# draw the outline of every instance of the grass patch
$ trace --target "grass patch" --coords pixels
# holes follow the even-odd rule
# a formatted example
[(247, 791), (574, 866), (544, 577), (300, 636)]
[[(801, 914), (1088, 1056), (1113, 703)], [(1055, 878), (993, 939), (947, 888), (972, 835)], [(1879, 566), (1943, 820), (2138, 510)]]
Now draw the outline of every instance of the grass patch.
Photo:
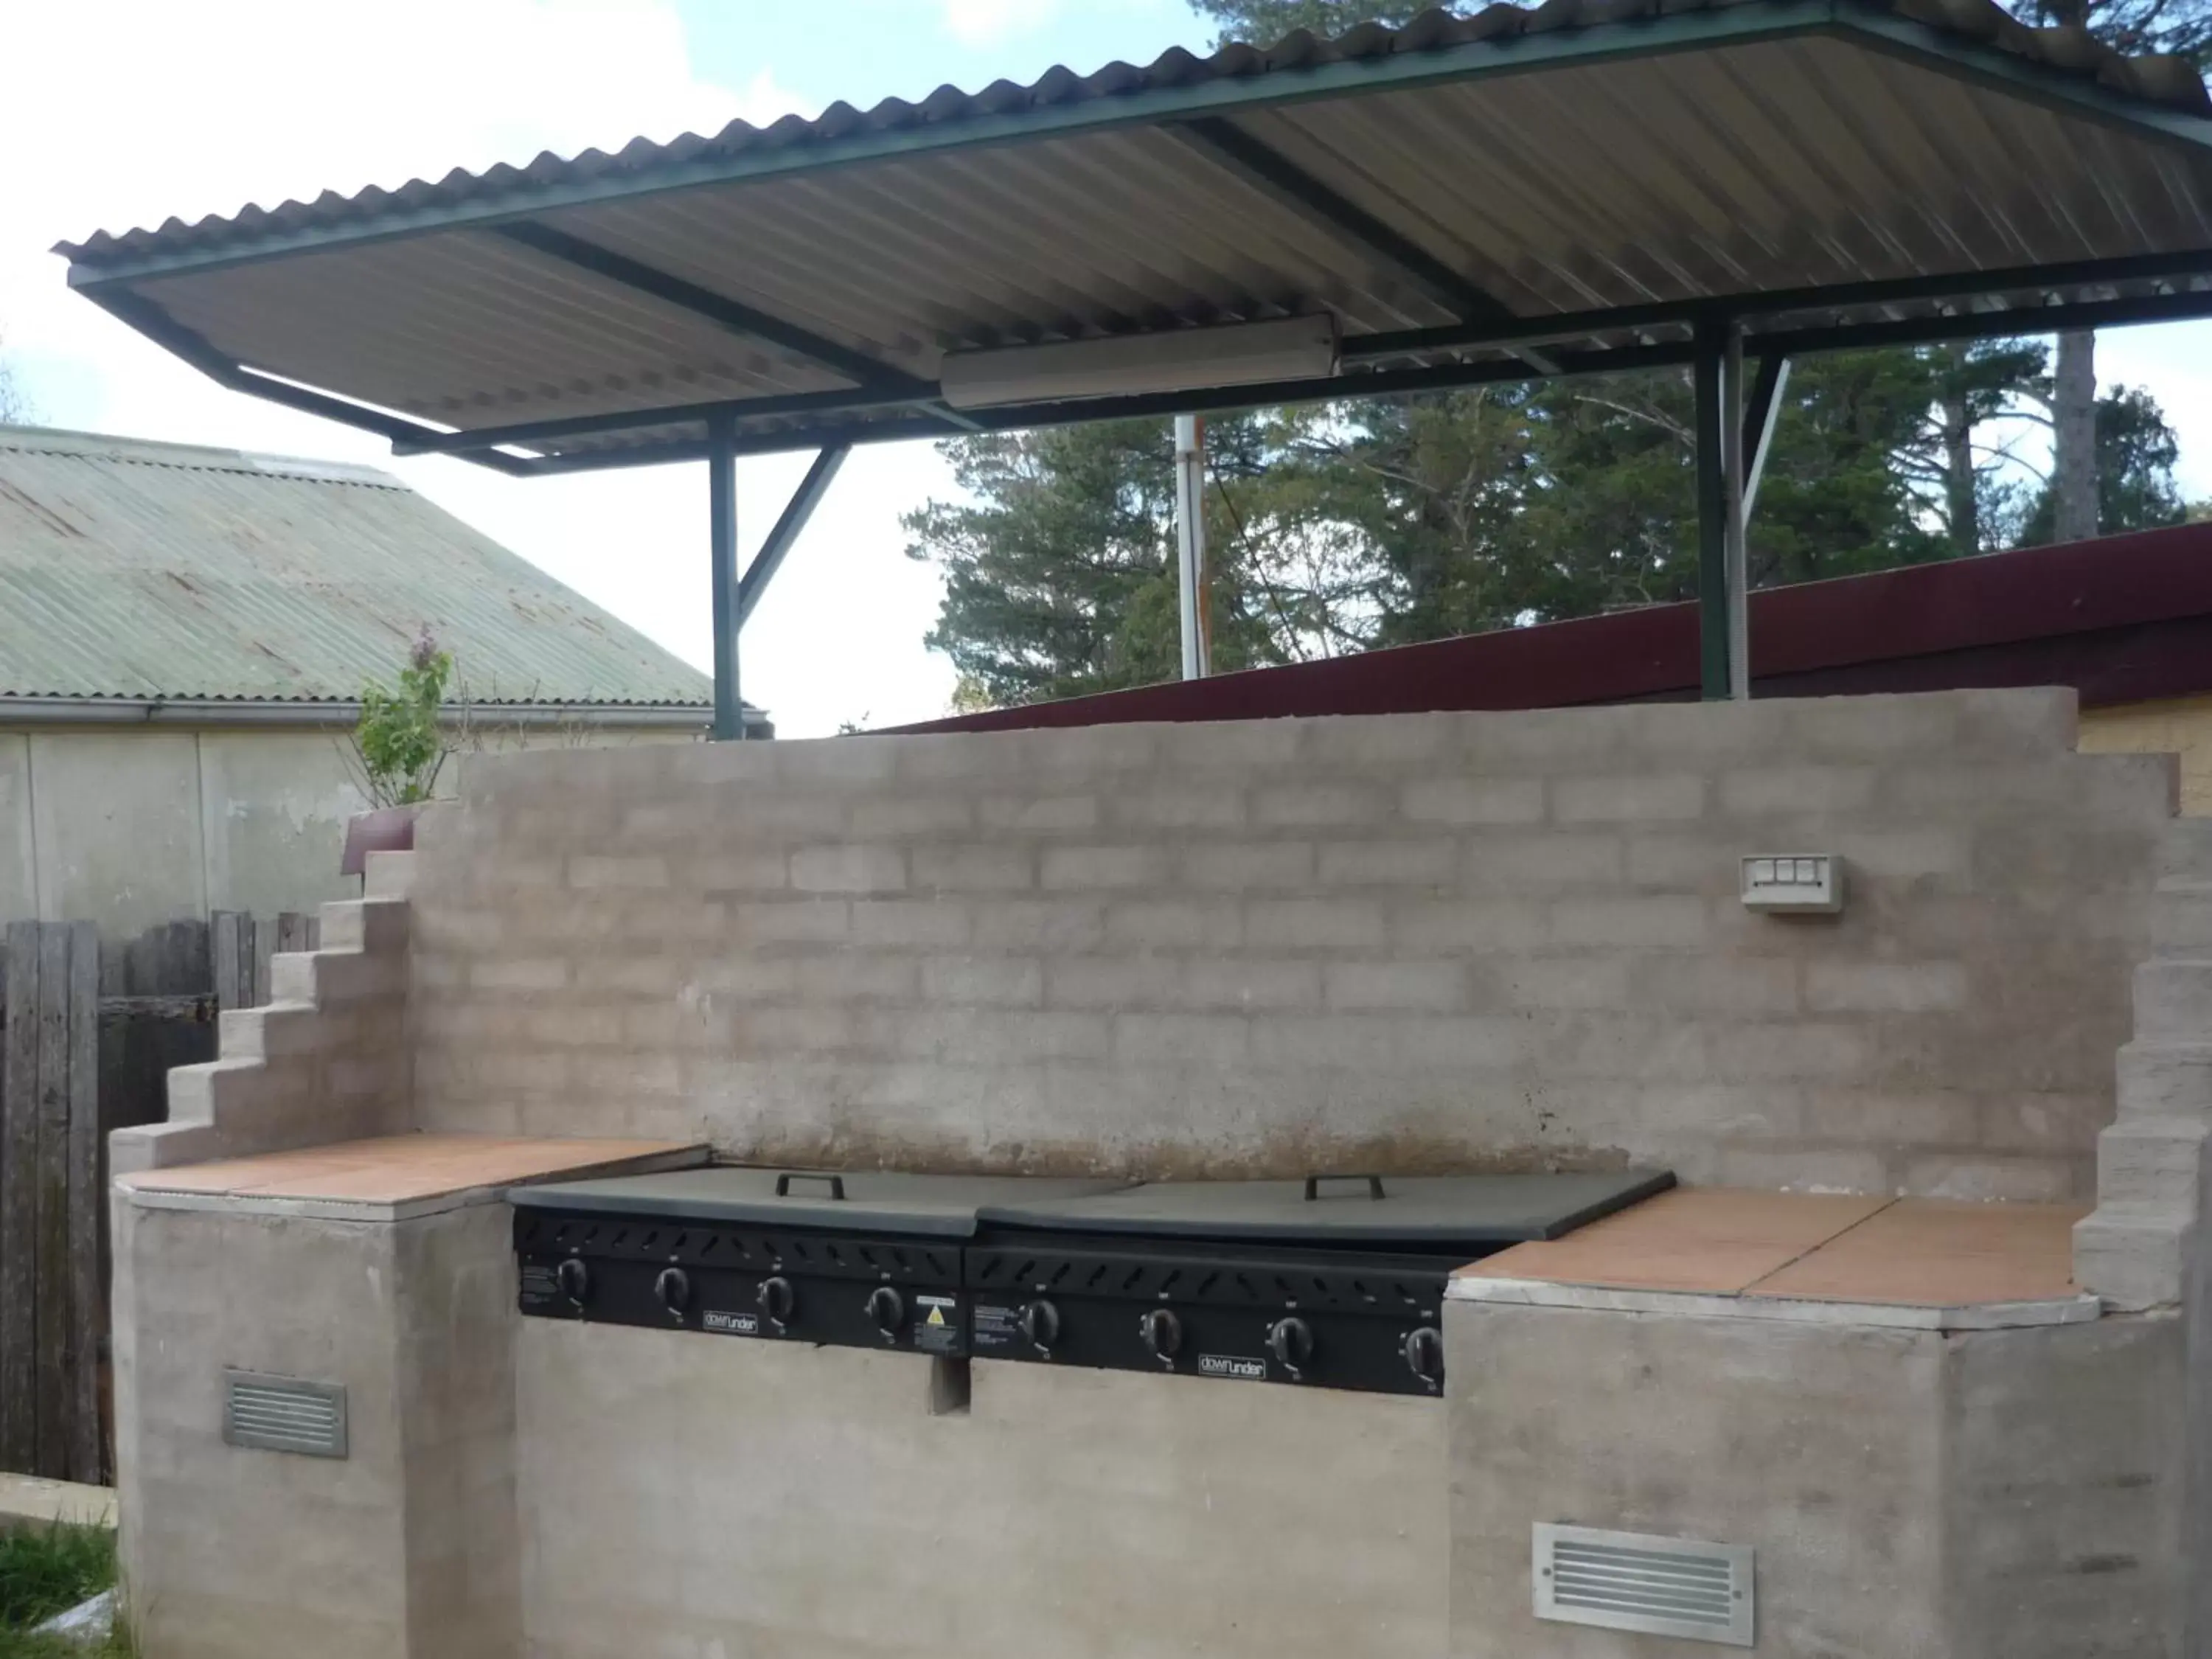
[(125, 1656), (131, 1651), (127, 1638), (120, 1635), (111, 1644), (96, 1650), (30, 1634), (30, 1627), (73, 1607), (114, 1584), (117, 1576), (114, 1534), (106, 1528), (57, 1526), (0, 1534), (0, 1659), (85, 1659), (88, 1654)]

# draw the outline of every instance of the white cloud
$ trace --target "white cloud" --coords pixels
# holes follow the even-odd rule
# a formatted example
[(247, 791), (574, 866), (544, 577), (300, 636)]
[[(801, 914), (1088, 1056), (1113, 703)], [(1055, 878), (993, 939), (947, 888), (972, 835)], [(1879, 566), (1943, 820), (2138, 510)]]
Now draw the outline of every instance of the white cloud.
[(1042, 27), (1052, 20), (1058, 9), (1058, 0), (942, 0), (945, 27), (962, 44), (977, 47), (993, 45), (1009, 37)]
[[(181, 8), (164, 0), (16, 8), (9, 15), (10, 83), (0, 106), (0, 152), (19, 159), (0, 194), (0, 329), (29, 392), (50, 422), (151, 437), (363, 460), (385, 466), (694, 662), (708, 662), (704, 479), (696, 466), (559, 480), (511, 480), (451, 460), (395, 461), (376, 439), (224, 391), (67, 290), (53, 241), (318, 194), (578, 150), (811, 111), (766, 71), (735, 92), (696, 77), (676, 11), (653, 0), (386, 0), (374, 7), (246, 0)], [(919, 642), (935, 614), (936, 578), (903, 558), (897, 512), (951, 483), (947, 471), (925, 447), (855, 457), (747, 631), (745, 690), (796, 734), (825, 732), (869, 712), (880, 722), (942, 713), (952, 674)], [(749, 535), (763, 532), (806, 458), (747, 464), (739, 489)]]

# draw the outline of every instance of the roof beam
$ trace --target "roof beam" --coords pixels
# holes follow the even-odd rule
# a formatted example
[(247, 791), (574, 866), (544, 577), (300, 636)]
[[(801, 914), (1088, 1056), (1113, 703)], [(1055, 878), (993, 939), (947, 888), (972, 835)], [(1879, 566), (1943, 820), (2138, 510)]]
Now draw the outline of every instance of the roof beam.
[(2062, 290), (2125, 283), (2181, 279), (2206, 273), (2212, 266), (2212, 254), (2197, 250), (2042, 266), (2022, 266), (1655, 301), (1512, 319), (1348, 337), (1340, 352), (1346, 362), (1366, 362), (1450, 349), (1510, 349), (1522, 343), (1579, 341), (1598, 333), (1638, 331), (1661, 327), (1692, 328), (1701, 319), (1736, 318), (1750, 322), (1803, 312)]
[(846, 377), (868, 390), (934, 397), (937, 389), (927, 381), (796, 325), (577, 236), (537, 222), (520, 221), (491, 227), (489, 234), (705, 319), (732, 333), (768, 343)]
[(1335, 237), (1355, 243), (1360, 251), (1464, 321), (1511, 321), (1514, 313), (1493, 295), (1406, 235), (1365, 210), (1225, 117), (1207, 115), (1163, 129), (1278, 204)]
[(1793, 356), (1813, 352), (1944, 341), (2048, 335), (2068, 331), (2212, 317), (2212, 289), (2057, 305), (2030, 305), (1996, 307), (1967, 313), (1808, 328), (1763, 330), (1747, 336), (1747, 348), (1762, 353), (1780, 352)]
[[(457, 453), (493, 447), (533, 447), (565, 438), (608, 434), (649, 428), (708, 422), (720, 415), (749, 419), (926, 407), (935, 402), (935, 394), (915, 395), (902, 392), (868, 392), (831, 391), (742, 400), (722, 399), (653, 409), (581, 415), (472, 429), (394, 442), (395, 454)], [(944, 421), (946, 430), (956, 429), (953, 422)]]
[(836, 446), (821, 451), (740, 580), (737, 601), (737, 627), (741, 630), (851, 453), (849, 446)]
[[(162, 307), (125, 287), (92, 292), (88, 296), (102, 308), (229, 389), (365, 430), (399, 443), (442, 438), (434, 428), (283, 380), (234, 362), (194, 330), (175, 320)], [(464, 458), (511, 476), (528, 476), (540, 470), (540, 462), (487, 450)]]
[[(1507, 358), (1477, 362), (1459, 361), (1283, 383), (997, 408), (973, 412), (983, 429), (995, 432), (1035, 429), (1082, 422), (1394, 395), (1531, 378), (1528, 365)], [(1746, 350), (1761, 357), (1797, 356), (1814, 352), (1947, 339), (2047, 334), (2066, 328), (2111, 326), (2212, 316), (2212, 289), (2057, 307), (2027, 307), (1943, 316), (1753, 333), (1746, 337)], [(828, 418), (785, 429), (738, 434), (738, 453), (761, 454), (928, 437), (942, 428), (926, 424), (927, 412), (885, 410), (866, 421)], [(1691, 337), (1609, 349), (1560, 350), (1550, 372), (1560, 375), (1627, 372), (1689, 365), (1696, 355)], [(706, 453), (704, 444), (691, 441), (545, 459), (535, 464), (539, 471), (562, 473), (696, 460)], [(1687, 328), (1696, 319), (1671, 307), (1659, 320)]]

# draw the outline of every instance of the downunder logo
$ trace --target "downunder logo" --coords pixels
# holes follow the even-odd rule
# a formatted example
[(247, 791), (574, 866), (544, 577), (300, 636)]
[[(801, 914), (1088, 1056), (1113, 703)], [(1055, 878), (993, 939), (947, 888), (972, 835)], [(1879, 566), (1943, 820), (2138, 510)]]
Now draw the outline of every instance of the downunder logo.
[(1198, 1370), (1200, 1375), (1243, 1380), (1264, 1380), (1267, 1372), (1264, 1360), (1243, 1357), (1206, 1354), (1198, 1358)]

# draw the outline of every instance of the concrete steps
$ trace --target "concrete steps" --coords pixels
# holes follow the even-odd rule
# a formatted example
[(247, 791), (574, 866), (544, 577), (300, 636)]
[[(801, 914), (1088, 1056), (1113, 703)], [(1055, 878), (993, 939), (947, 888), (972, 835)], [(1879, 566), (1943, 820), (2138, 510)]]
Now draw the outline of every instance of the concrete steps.
[(2117, 1114), (2098, 1140), (2098, 1208), (2075, 1230), (2076, 1280), (2117, 1308), (2134, 1310), (2181, 1303), (2212, 1188), (2212, 819), (2181, 818), (2171, 824), (2162, 844), (2152, 920), (2153, 957), (2136, 969), (2134, 982), (2135, 1036), (2117, 1055)]
[(327, 903), (321, 908), (321, 947), (315, 951), (279, 953), (271, 960), (271, 1003), (221, 1013), (218, 1060), (170, 1072), (167, 1122), (116, 1131), (111, 1138), (112, 1168), (119, 1174), (399, 1132), (410, 1110), (406, 1066), (398, 1036), (406, 988), (413, 864), (412, 854), (371, 854), (363, 898)]
[(2136, 969), (2134, 989), (2135, 1034), (2139, 1042), (2196, 1044), (2212, 1041), (2212, 951), (2201, 956), (2155, 957)]
[(2212, 879), (2171, 876), (2159, 883), (2152, 915), (2152, 945), (2160, 955), (2212, 955)]
[(2158, 875), (2162, 879), (2212, 881), (2212, 817), (2178, 817), (2168, 826), (2160, 853)]

